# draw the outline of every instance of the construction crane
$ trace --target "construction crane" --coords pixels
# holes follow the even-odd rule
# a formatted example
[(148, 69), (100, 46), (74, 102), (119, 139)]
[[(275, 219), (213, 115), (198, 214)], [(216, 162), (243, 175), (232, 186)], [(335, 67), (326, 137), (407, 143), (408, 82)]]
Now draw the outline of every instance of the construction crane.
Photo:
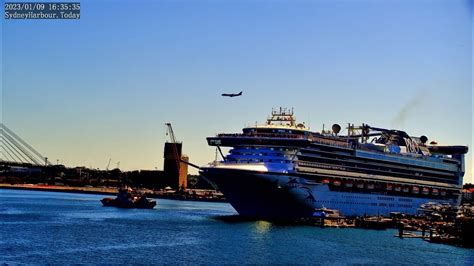
[(171, 125), (171, 123), (165, 123), (167, 130), (166, 135), (169, 135), (171, 140), (173, 153), (177, 165), (178, 173), (179, 171), (181, 162), (186, 164), (197, 169), (200, 169), (200, 167), (194, 164), (187, 161), (181, 159), (178, 152), (177, 146), (176, 144), (178, 143), (175, 137), (173, 129)]
[(106, 171), (110, 170), (109, 169), (110, 163), (111, 163), (111, 159), (110, 157), (108, 163), (106, 167)]
[(174, 133), (171, 123), (165, 123), (165, 124), (167, 127), (167, 132), (166, 134), (170, 136), (171, 141), (172, 145), (171, 145), (175, 159), (177, 167), (178, 173), (180, 168), (180, 163), (181, 159), (178, 152), (177, 145), (176, 146), (177, 142)]

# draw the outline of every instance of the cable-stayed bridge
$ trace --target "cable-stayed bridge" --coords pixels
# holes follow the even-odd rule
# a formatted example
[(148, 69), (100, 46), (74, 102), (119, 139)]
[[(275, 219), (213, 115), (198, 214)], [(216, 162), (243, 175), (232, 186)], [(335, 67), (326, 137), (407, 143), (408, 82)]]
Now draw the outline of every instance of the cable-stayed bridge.
[(10, 164), (31, 165), (42, 166), (51, 165), (47, 158), (40, 153), (19, 136), (4, 124), (0, 122), (0, 163), (5, 164)]

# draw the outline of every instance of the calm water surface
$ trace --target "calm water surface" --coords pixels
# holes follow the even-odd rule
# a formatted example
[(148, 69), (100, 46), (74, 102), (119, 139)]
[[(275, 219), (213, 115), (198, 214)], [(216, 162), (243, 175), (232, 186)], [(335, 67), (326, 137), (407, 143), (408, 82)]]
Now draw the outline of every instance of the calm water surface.
[(127, 210), (103, 207), (99, 201), (104, 196), (96, 195), (10, 190), (0, 190), (0, 263), (53, 263), (57, 264), (70, 263), (186, 263), (232, 263), (285, 264), (289, 263), (358, 264), (449, 264), (472, 265), (474, 261), (474, 250), (429, 243), (419, 239), (400, 239), (393, 237), (395, 230), (379, 231), (353, 229), (333, 229), (308, 226), (283, 226), (261, 221), (243, 222), (230, 222), (224, 218), (237, 214), (230, 205), (223, 203), (188, 202), (159, 199), (157, 207), (153, 210)]

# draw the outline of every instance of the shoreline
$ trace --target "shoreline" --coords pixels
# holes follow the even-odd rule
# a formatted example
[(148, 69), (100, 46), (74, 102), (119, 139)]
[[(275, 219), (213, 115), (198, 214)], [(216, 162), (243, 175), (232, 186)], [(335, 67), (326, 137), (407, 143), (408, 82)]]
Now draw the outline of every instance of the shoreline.
[[(101, 195), (111, 195), (115, 196), (118, 192), (117, 188), (80, 187), (79, 187), (48, 185), (22, 184), (16, 184), (14, 185), (10, 184), (0, 183), (0, 189), (28, 190), (37, 191), (59, 192), (70, 193), (92, 194)], [(167, 199), (185, 201), (191, 201), (214, 202), (228, 202), (224, 199), (207, 197), (198, 198), (188, 197), (183, 197), (182, 195), (170, 194), (161, 194), (154, 192), (145, 194), (148, 198), (163, 199)]]
[(75, 193), (90, 194), (109, 195), (113, 195), (117, 194), (117, 189), (113, 188), (109, 188), (79, 187), (59, 186), (49, 185), (18, 185), (4, 184), (0, 184), (0, 189), (7, 189), (24, 190), (43, 191), (56, 192)]

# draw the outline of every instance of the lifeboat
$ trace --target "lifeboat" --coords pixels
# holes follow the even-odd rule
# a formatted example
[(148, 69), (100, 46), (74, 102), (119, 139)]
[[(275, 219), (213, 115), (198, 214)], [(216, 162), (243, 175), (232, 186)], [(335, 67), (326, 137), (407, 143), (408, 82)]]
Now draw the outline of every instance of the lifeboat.
[(357, 188), (362, 189), (364, 188), (364, 184), (362, 183), (358, 183), (357, 186)]
[(400, 192), (401, 191), (401, 187), (400, 186), (396, 186), (394, 190), (397, 192)]
[(429, 194), (429, 188), (426, 188), (426, 187), (422, 189), (422, 194), (427, 195)]
[(393, 188), (391, 184), (387, 184), (386, 186), (386, 190), (391, 191)]
[(349, 188), (352, 188), (353, 187), (353, 183), (352, 182), (349, 182), (345, 183), (345, 186)]
[(439, 195), (439, 190), (437, 189), (432, 189), (432, 195), (436, 195), (435, 196)]
[(374, 184), (370, 183), (367, 185), (368, 190), (369, 189), (374, 189)]
[(417, 194), (419, 193), (419, 188), (417, 187), (413, 187), (412, 189), (412, 193)]
[(327, 184), (331, 183), (330, 182), (328, 179), (324, 179), (322, 182), (322, 183)]
[(341, 184), (341, 182), (336, 180), (336, 181), (333, 182), (334, 186), (340, 186)]
[(408, 193), (409, 192), (409, 188), (407, 187), (403, 187), (402, 191), (405, 193)]
[(442, 190), (440, 192), (441, 197), (442, 196), (446, 196), (446, 191)]

